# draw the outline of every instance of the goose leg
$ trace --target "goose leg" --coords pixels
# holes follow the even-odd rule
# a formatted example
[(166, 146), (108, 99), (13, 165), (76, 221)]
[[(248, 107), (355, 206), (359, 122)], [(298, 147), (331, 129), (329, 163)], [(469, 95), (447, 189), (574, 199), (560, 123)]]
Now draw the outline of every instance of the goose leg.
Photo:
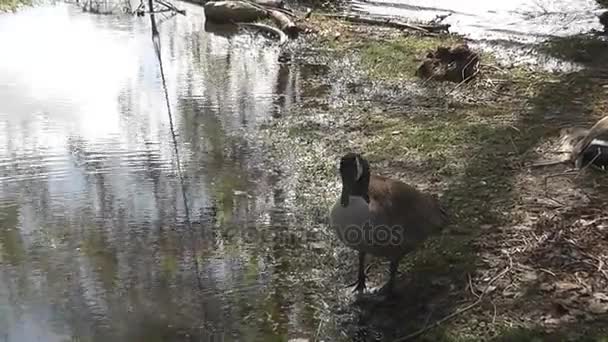
[(353, 291), (354, 292), (359, 292), (359, 293), (363, 292), (366, 288), (365, 282), (365, 278), (366, 278), (364, 265), (365, 259), (365, 253), (363, 252), (359, 252), (359, 261), (358, 276), (356, 284), (356, 286)]

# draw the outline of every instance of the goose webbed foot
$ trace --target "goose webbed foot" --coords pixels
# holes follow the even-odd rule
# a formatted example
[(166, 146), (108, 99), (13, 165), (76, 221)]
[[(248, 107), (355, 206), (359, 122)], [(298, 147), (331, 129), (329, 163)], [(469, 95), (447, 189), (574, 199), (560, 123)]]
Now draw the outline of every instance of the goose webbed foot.
[(364, 276), (363, 278), (359, 278), (353, 283), (348, 286), (350, 287), (354, 287), (352, 291), (354, 293), (362, 293), (367, 289), (365, 281), (366, 281), (366, 277)]
[(359, 252), (359, 261), (358, 274), (357, 281), (349, 286), (355, 286), (355, 287), (352, 292), (362, 293), (366, 290), (366, 286), (365, 282), (366, 278), (366, 270), (364, 269), (365, 253), (361, 252)]

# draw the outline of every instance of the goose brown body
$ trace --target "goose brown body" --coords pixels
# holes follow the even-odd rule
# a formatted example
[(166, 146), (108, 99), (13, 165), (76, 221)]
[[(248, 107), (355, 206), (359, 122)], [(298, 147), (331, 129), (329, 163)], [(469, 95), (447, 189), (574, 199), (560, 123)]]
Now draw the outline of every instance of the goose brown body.
[(369, 187), (370, 209), (370, 215), (373, 219), (374, 223), (391, 228), (394, 234), (399, 235), (399, 241), (395, 240), (396, 244), (390, 244), (384, 248), (377, 248), (370, 250), (370, 254), (388, 257), (400, 257), (414, 249), (429, 236), (438, 233), (447, 221), (447, 216), (445, 212), (431, 195), (424, 193), (409, 185), (400, 181), (377, 175), (371, 175)]
[[(447, 220), (447, 216), (436, 200), (431, 196), (421, 192), (411, 186), (400, 181), (373, 174), (370, 178), (369, 191), (369, 204), (360, 197), (351, 196), (351, 205), (347, 210), (341, 211), (339, 202), (335, 204), (332, 219), (338, 238), (346, 245), (351, 248), (380, 257), (393, 258), (398, 258), (414, 249), (429, 236), (438, 233)], [(362, 227), (368, 224), (367, 228), (368, 238), (361, 238), (356, 241), (346, 236), (348, 229), (354, 226)], [(378, 241), (378, 236), (385, 233), (387, 240)], [(376, 238), (370, 240), (369, 235)]]

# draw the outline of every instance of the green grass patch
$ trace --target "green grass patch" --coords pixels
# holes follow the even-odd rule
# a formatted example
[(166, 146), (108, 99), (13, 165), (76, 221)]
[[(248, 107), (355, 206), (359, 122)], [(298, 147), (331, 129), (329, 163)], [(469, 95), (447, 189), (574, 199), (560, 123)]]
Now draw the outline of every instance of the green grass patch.
[(457, 38), (448, 36), (444, 37), (421, 37), (412, 35), (398, 38), (391, 40), (371, 40), (359, 45), (362, 67), (369, 72), (370, 78), (387, 80), (398, 79), (408, 79), (415, 78), (415, 72), (426, 53), (435, 49), (440, 46), (451, 46), (461, 41)]
[(391, 159), (396, 156), (414, 152), (425, 156), (437, 154), (449, 155), (470, 145), (476, 145), (483, 141), (488, 142), (501, 138), (495, 136), (495, 127), (469, 115), (445, 112), (445, 118), (443, 116), (427, 120), (414, 120), (398, 117), (370, 117), (365, 128), (373, 133), (373, 138), (368, 141), (363, 149), (375, 159)]

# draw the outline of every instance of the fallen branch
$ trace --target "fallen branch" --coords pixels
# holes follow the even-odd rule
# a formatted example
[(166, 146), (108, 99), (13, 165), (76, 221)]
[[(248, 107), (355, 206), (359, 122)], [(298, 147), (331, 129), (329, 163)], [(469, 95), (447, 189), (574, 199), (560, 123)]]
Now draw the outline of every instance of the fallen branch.
[(551, 166), (561, 164), (565, 164), (570, 162), (569, 158), (565, 160), (550, 160), (538, 162), (531, 164), (531, 167), (538, 167)]
[(360, 23), (374, 25), (385, 26), (392, 27), (400, 29), (408, 29), (422, 32), (427, 33), (436, 33), (447, 32), (451, 24), (411, 24), (395, 20), (389, 19), (377, 19), (369, 17), (365, 17), (348, 15), (321, 14), (324, 16), (336, 19), (339, 19), (356, 23)]
[[(254, 1), (246, 0), (228, 0), (226, 1), (216, 1), (208, 2), (204, 5), (206, 20), (208, 22), (220, 24), (232, 23), (244, 26), (256, 27), (265, 31), (271, 32), (279, 37), (281, 45), (285, 44), (289, 37), (293, 37), (299, 32), (299, 28), (289, 16), (293, 16), (289, 11), (260, 4)], [(269, 17), (275, 21), (281, 30), (275, 28), (267, 25), (254, 23), (252, 22)]]
[(186, 15), (186, 11), (185, 10), (179, 9), (177, 7), (170, 3), (168, 3), (162, 0), (155, 0), (157, 3), (162, 5), (166, 7), (167, 10), (172, 11), (185, 16)]
[(449, 14), (440, 15), (436, 15), (434, 19), (429, 22), (429, 23), (433, 24), (437, 24), (441, 22), (447, 18), (448, 17), (452, 15), (452, 13), (447, 13)]

